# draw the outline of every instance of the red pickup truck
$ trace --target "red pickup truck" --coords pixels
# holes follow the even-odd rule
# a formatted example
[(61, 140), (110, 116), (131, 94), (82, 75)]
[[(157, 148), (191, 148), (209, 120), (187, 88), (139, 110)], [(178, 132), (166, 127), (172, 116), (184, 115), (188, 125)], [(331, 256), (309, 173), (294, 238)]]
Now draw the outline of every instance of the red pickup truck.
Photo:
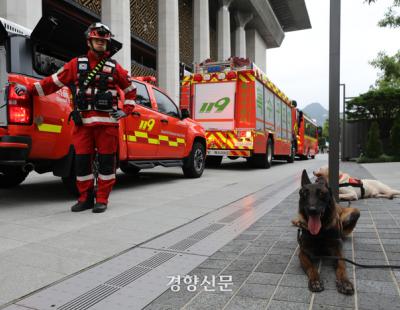
[[(35, 29), (31, 31), (4, 19), (0, 19), (0, 188), (11, 187), (20, 184), (32, 170), (41, 173), (52, 172), (56, 176), (62, 177), (67, 186), (73, 186), (75, 177), (73, 171), (74, 149), (71, 140), (72, 125), (67, 122), (72, 107), (70, 92), (68, 88), (63, 88), (51, 95), (44, 97), (17, 96), (14, 90), (15, 83), (28, 84), (53, 73), (69, 59), (74, 56), (84, 54), (84, 42), (73, 46), (68, 39), (71, 33), (64, 31), (70, 27), (65, 25), (61, 28), (55, 19), (42, 18)], [(119, 166), (123, 172), (133, 174), (142, 169), (155, 167), (159, 165), (167, 167), (181, 166), (186, 177), (199, 177), (203, 174), (206, 150), (205, 132), (202, 126), (190, 118), (187, 110), (180, 110), (164, 91), (150, 83), (155, 78), (143, 77), (132, 78), (137, 88), (137, 103), (132, 114), (120, 122), (120, 134), (118, 154)], [(63, 42), (69, 42), (68, 48), (61, 46), (57, 40), (61, 36), (67, 36)], [(61, 51), (67, 51), (71, 54), (64, 55)]]

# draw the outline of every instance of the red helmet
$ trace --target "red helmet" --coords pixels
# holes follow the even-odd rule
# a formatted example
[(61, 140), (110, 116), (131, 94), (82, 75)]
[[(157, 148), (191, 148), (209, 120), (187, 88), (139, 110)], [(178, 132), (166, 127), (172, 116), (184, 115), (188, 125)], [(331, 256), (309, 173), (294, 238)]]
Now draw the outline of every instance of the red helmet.
[(104, 39), (108, 41), (110, 41), (112, 36), (113, 36), (108, 26), (105, 25), (101, 23), (97, 22), (98, 23), (94, 23), (89, 26), (85, 33), (87, 39), (97, 38), (100, 39)]

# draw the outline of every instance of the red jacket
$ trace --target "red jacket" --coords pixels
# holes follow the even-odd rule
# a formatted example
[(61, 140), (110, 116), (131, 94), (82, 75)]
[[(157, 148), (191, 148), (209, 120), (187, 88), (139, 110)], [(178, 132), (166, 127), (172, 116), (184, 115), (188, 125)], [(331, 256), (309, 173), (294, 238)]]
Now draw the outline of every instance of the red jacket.
[[(73, 58), (70, 62), (66, 63), (62, 68), (52, 75), (41, 80), (29, 86), (30, 93), (40, 96), (45, 96), (55, 92), (61, 88), (73, 84), (77, 80), (78, 68), (77, 69), (78, 58)], [(117, 62), (113, 77), (116, 85), (124, 94), (125, 99), (123, 106), (123, 111), (129, 115), (134, 108), (136, 96), (136, 88), (130, 80), (130, 77), (127, 71), (122, 68)], [(98, 125), (111, 125), (118, 126), (118, 120), (111, 117), (108, 112), (92, 111), (84, 111), (86, 112), (81, 112), (83, 124), (87, 126)], [(87, 55), (89, 61), (90, 71), (105, 57), (109, 56), (107, 54), (102, 58), (97, 58), (94, 52), (90, 50)]]

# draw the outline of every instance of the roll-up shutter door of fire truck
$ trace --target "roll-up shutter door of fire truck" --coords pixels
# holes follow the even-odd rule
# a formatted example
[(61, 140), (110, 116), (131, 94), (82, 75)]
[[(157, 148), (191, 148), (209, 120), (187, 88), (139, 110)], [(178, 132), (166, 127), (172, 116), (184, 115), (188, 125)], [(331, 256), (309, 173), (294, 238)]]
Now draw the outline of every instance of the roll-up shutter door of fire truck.
[(1, 41), (0, 44), (0, 126), (7, 126), (7, 108), (6, 104), (5, 95), (6, 84), (8, 81), (6, 63), (6, 52), (5, 47), (1, 45)]
[(195, 84), (194, 103), (194, 119), (202, 124), (206, 130), (234, 130), (234, 118), (235, 94), (236, 82), (225, 82), (223, 83), (213, 83)]

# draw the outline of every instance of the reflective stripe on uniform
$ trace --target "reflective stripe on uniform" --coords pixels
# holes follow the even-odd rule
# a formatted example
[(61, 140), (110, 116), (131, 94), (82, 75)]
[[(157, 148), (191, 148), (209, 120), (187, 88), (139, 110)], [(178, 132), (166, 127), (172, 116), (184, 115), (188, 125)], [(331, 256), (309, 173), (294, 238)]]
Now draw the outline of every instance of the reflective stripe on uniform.
[(63, 87), (65, 86), (58, 78), (57, 73), (56, 73), (52, 75), (52, 79), (55, 84), (59, 87)]
[(111, 117), (102, 117), (92, 116), (94, 117), (82, 118), (83, 125), (84, 124), (89, 124), (98, 122), (107, 123), (118, 123), (118, 120), (115, 119)]
[(130, 99), (126, 100), (125, 99), (124, 104), (129, 105), (135, 105), (135, 101), (133, 100), (128, 100)]
[(78, 176), (76, 177), (77, 181), (86, 181), (94, 179), (94, 175), (92, 174), (84, 176)]
[(78, 61), (88, 61), (88, 58), (86, 57), (80, 57), (79, 56)]
[(105, 65), (112, 67), (115, 67), (115, 64), (113, 62), (107, 61), (106, 60)]
[(39, 82), (35, 82), (34, 85), (37, 91), (39, 96), (45, 96), (45, 94), (42, 87), (41, 86)]
[(125, 89), (123, 91), (125, 94), (135, 89), (136, 87), (132, 84)]
[(98, 177), (99, 179), (104, 180), (110, 180), (115, 179), (116, 175), (115, 174), (105, 175), (99, 174)]

